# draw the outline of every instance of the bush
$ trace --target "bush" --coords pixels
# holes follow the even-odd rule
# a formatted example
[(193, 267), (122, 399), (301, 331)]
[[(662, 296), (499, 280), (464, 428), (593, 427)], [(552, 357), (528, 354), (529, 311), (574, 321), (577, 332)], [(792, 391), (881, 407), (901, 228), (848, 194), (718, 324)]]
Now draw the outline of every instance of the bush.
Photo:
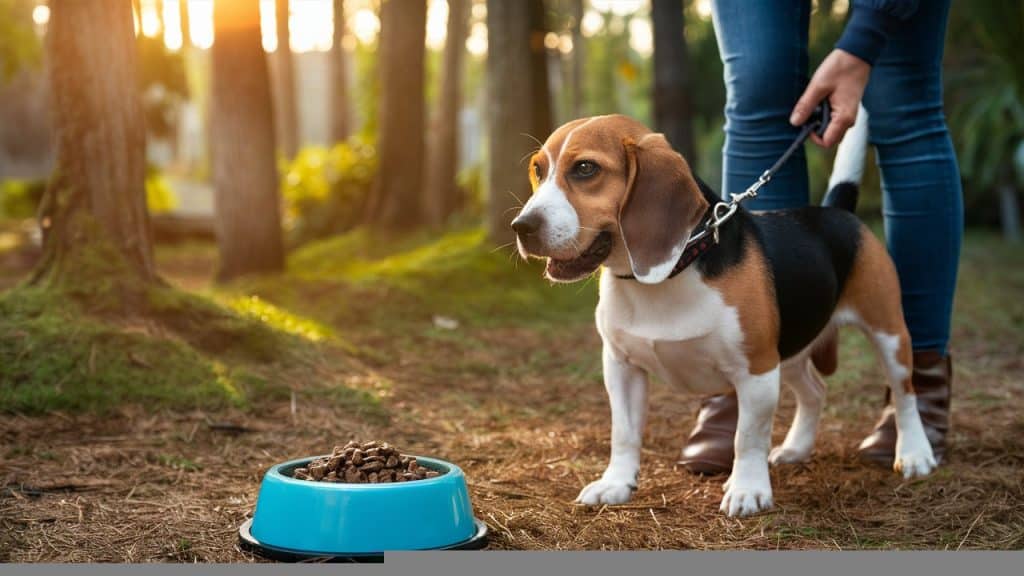
[[(0, 182), (0, 217), (14, 219), (26, 219), (35, 217), (47, 185), (47, 181), (42, 179), (36, 180), (11, 180)], [(172, 211), (177, 205), (177, 198), (164, 177), (157, 169), (148, 165), (145, 183), (147, 206), (150, 214), (157, 214)]]
[(177, 197), (171, 189), (167, 181), (157, 169), (151, 167), (147, 167), (147, 173), (145, 183), (146, 201), (148, 210), (150, 214), (159, 214), (172, 211), (177, 207), (178, 203)]
[(46, 180), (9, 180), (0, 183), (0, 217), (15, 219), (25, 219), (34, 217), (46, 187)]
[(293, 160), (282, 168), (282, 196), (285, 204), (284, 223), (290, 246), (299, 245), (314, 239), (323, 238), (350, 230), (359, 223), (372, 187), (377, 168), (377, 157), (375, 148), (357, 138), (329, 149), (316, 147), (303, 148)]

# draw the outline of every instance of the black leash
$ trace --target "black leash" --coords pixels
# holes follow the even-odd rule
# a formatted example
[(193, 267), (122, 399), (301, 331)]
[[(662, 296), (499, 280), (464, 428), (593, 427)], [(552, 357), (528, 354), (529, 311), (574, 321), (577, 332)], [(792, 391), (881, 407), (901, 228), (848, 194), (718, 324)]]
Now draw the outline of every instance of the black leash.
[[(683, 271), (709, 249), (717, 244), (719, 239), (719, 227), (731, 218), (739, 208), (740, 203), (746, 199), (756, 197), (760, 189), (769, 182), (772, 178), (802, 145), (812, 133), (823, 136), (830, 121), (830, 107), (826, 99), (818, 105), (789, 147), (771, 167), (761, 174), (755, 182), (742, 193), (732, 194), (730, 202), (720, 201), (710, 208), (703, 219), (703, 223), (688, 241), (682, 254), (668, 277), (672, 278)], [(635, 279), (634, 275), (615, 276), (622, 279)], [(706, 238), (710, 235), (711, 239)]]

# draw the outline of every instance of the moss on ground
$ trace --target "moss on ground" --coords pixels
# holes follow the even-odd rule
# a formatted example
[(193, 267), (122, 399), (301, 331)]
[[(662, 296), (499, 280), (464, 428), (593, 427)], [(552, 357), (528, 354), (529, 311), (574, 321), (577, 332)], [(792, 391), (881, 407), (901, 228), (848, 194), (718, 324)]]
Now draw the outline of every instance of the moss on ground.
[(232, 290), (257, 293), (287, 309), (300, 311), (307, 316), (326, 319), (331, 324), (356, 330), (368, 324), (375, 330), (396, 334), (406, 333), (411, 323), (421, 324), (436, 315), (450, 317), (470, 326), (493, 326), (497, 324), (546, 330), (567, 322), (574, 323), (591, 321), (597, 293), (596, 279), (572, 285), (554, 284), (541, 279), (543, 267), (537, 262), (524, 262), (508, 248), (495, 249), (487, 242), (484, 230), (473, 228), (453, 231), (441, 236), (421, 234), (395, 238), (376, 236), (361, 230), (306, 246), (290, 257), (287, 284), (273, 278), (235, 285)]
[[(0, 295), (0, 411), (35, 413), (56, 410), (103, 412), (128, 402), (152, 407), (193, 408), (250, 407), (254, 398), (286, 400), (291, 392), (278, 376), (287, 370), (293, 379), (312, 370), (324, 351), (320, 344), (334, 338), (327, 330), (254, 298), (228, 300), (222, 304), (198, 295), (174, 289), (160, 281), (144, 282), (110, 244), (98, 237), (59, 255), (60, 261), (33, 280)], [(343, 400), (352, 405), (354, 397)]]

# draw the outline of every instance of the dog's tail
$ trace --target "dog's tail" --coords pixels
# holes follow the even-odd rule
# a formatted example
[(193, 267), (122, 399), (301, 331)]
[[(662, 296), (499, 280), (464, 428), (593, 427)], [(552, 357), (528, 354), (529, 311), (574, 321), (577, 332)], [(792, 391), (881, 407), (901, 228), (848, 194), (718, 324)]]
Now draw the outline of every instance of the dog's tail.
[(859, 187), (863, 175), (868, 141), (868, 112), (860, 105), (855, 123), (846, 133), (839, 145), (828, 187), (828, 191), (822, 203), (825, 206), (831, 206), (852, 212), (856, 209)]

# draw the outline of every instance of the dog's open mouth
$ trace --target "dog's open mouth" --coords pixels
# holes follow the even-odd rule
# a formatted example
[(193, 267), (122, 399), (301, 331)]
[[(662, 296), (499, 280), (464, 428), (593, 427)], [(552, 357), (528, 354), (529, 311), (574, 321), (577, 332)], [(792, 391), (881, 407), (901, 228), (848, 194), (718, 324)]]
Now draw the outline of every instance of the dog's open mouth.
[(611, 233), (603, 230), (594, 240), (588, 248), (575, 258), (564, 260), (549, 258), (546, 267), (546, 273), (549, 278), (562, 281), (571, 281), (580, 279), (588, 275), (598, 268), (610, 254), (613, 245)]

